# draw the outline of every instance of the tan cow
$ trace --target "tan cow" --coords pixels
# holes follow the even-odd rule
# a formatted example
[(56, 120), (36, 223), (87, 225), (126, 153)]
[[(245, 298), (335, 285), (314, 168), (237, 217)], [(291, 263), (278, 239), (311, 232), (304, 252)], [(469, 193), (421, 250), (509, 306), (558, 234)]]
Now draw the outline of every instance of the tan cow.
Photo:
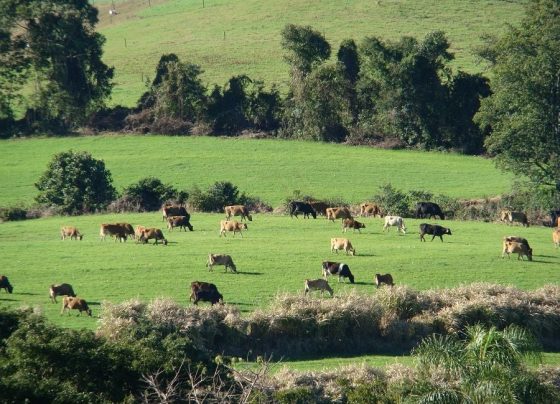
[(348, 228), (349, 229), (350, 228), (354, 230), (352, 231), (358, 230), (359, 233), (361, 233), (360, 229), (366, 227), (365, 224), (364, 224), (353, 219), (344, 219), (342, 229), (345, 234)]
[(65, 240), (68, 236), (70, 239), (81, 240), (83, 239), (83, 234), (81, 234), (77, 228), (72, 226), (62, 226), (60, 232), (62, 241), (63, 240)]
[(63, 284), (52, 285), (50, 286), (49, 293), (50, 298), (53, 303), (57, 303), (56, 298), (56, 296), (69, 296), (74, 297), (76, 296), (71, 285), (66, 283), (61, 283)]
[(500, 213), (500, 220), (509, 224), (513, 224), (511, 223), (516, 222), (522, 223), (521, 224), (526, 227), (529, 227), (529, 225), (527, 217), (525, 213), (521, 212), (512, 211), (508, 209), (503, 209)]
[(326, 211), (326, 218), (334, 222), (335, 219), (343, 219), (352, 218), (352, 215), (349, 209), (345, 207), (336, 207), (334, 208), (327, 208)]
[(232, 272), (237, 273), (236, 266), (233, 261), (230, 255), (220, 254), (213, 254), (209, 253), (208, 260), (206, 265), (209, 269), (209, 271), (212, 271), (214, 265), (225, 265), (225, 272), (227, 272), (227, 269), (230, 268)]
[(383, 231), (387, 230), (388, 231), (391, 226), (396, 226), (398, 232), (403, 232), (401, 233), (406, 234), (406, 226), (405, 226), (403, 218), (399, 216), (386, 216), (384, 222)]
[(365, 202), (367, 203), (362, 203), (360, 206), (360, 216), (371, 216), (375, 217), (377, 216), (381, 217), (381, 210), (378, 205), (371, 203), (369, 203)]
[(249, 211), (247, 207), (243, 205), (230, 205), (224, 207), (225, 214), (226, 216), (226, 220), (230, 220), (233, 216), (240, 216), (242, 222), (245, 218), (252, 222), (252, 217), (249, 213)]
[(350, 252), (353, 256), (357, 254), (351, 243), (348, 239), (344, 238), (331, 238), (331, 252), (335, 252), (336, 250), (337, 255), (339, 250), (344, 250), (346, 253), (347, 256)]
[(88, 307), (87, 302), (83, 299), (76, 297), (69, 296), (65, 296), (63, 299), (61, 315), (67, 310), (73, 310), (71, 309), (79, 310), (79, 315), (81, 315), (83, 310), (85, 312), (90, 316), (92, 316), (92, 310)]
[(382, 284), (390, 285), (389, 286), (393, 287), (394, 285), (393, 279), (391, 274), (385, 274), (383, 275), (379, 274), (375, 274), (375, 278), (374, 279), (376, 285), (378, 289)]
[(528, 244), (516, 241), (508, 241), (504, 238), (503, 245), (503, 250), (502, 259), (506, 253), (510, 259), (510, 254), (514, 253), (518, 253), (518, 260), (521, 259), (523, 260), (523, 256), (527, 256), (528, 260), (532, 262), (532, 249), (528, 245)]
[(141, 225), (137, 225), (135, 228), (135, 230), (134, 235), (136, 240), (140, 240), (140, 238), (142, 234), (143, 231), (146, 230), (146, 227)]
[(233, 232), (234, 238), (237, 231), (243, 238), (242, 234), (243, 229), (247, 230), (248, 228), (246, 224), (245, 223), (241, 223), (237, 221), (232, 221), (222, 220), (220, 223), (220, 236), (224, 235), (224, 237), (226, 236), (226, 232)]
[(112, 237), (115, 237), (115, 241), (120, 240), (121, 242), (126, 241), (128, 236), (134, 237), (135, 233), (133, 228), (130, 224), (126, 223), (115, 223), (113, 224), (101, 224), (100, 229), (100, 239), (105, 240), (105, 237), (108, 235)]
[(326, 280), (322, 279), (311, 280), (307, 279), (304, 282), (304, 294), (307, 295), (307, 293), (313, 290), (319, 290), (322, 297), (324, 291), (326, 291), (330, 294), (331, 298), (334, 294), (332, 289)]
[(154, 245), (157, 245), (159, 240), (162, 240), (164, 245), (168, 245), (168, 241), (165, 238), (161, 230), (157, 228), (147, 228), (142, 231), (142, 232), (140, 236), (139, 241), (145, 244), (148, 243), (148, 240), (152, 239), (156, 240), (155, 241)]
[(554, 245), (558, 248), (560, 247), (560, 226), (559, 228), (553, 231), (552, 236)]

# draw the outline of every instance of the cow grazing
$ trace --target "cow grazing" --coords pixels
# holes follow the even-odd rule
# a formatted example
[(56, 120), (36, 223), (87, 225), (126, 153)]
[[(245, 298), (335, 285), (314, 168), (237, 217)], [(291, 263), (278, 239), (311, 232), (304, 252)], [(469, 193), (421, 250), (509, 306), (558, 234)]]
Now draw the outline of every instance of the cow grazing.
[(139, 241), (143, 243), (148, 243), (148, 240), (153, 239), (155, 240), (154, 245), (157, 245), (160, 240), (162, 241), (164, 245), (167, 245), (167, 241), (164, 236), (161, 230), (156, 228), (147, 228), (142, 231), (142, 232), (140, 236)]
[(329, 285), (327, 281), (323, 279), (319, 279), (313, 280), (306, 279), (304, 283), (304, 293), (306, 296), (308, 292), (315, 290), (319, 290), (322, 297), (324, 291), (327, 291), (330, 295), (332, 297), (334, 293), (332, 289)]
[(446, 219), (439, 205), (435, 203), (429, 202), (419, 202), (416, 204), (415, 217), (418, 218), (426, 218), (430, 219), (437, 216), (442, 220)]
[(82, 315), (82, 311), (87, 313), (90, 316), (92, 316), (92, 310), (88, 307), (87, 302), (83, 299), (76, 297), (68, 296), (64, 296), (62, 306), (61, 315), (67, 310), (73, 310), (77, 310), (79, 311), (78, 315)]
[(351, 243), (348, 239), (344, 238), (331, 238), (331, 252), (335, 252), (336, 250), (337, 255), (339, 250), (344, 250), (346, 253), (347, 256), (350, 252), (353, 256), (357, 254)]
[(75, 294), (71, 285), (66, 283), (61, 283), (63, 284), (52, 285), (50, 286), (49, 293), (50, 298), (53, 303), (57, 303), (56, 298), (58, 296), (67, 296), (76, 297), (76, 294)]
[(526, 243), (515, 241), (507, 241), (507, 238), (504, 238), (503, 245), (503, 249), (502, 258), (507, 254), (510, 259), (510, 254), (514, 253), (518, 253), (518, 260), (523, 258), (523, 256), (527, 256), (528, 260), (532, 262), (532, 254), (533, 250)]
[(317, 216), (317, 213), (309, 203), (296, 201), (292, 201), (289, 205), (290, 216), (298, 218), (298, 214), (303, 214), (304, 218), (308, 218), (310, 214), (315, 220)]
[(219, 293), (217, 288), (215, 284), (211, 283), (204, 282), (198, 281), (193, 281), (195, 282), (191, 282), (191, 294), (189, 300), (191, 301), (195, 299), (196, 297), (196, 293), (200, 291), (212, 291), (216, 293), (216, 294)]
[(208, 260), (206, 265), (209, 269), (209, 271), (213, 271), (213, 266), (218, 265), (224, 265), (225, 269), (225, 273), (229, 267), (232, 272), (237, 273), (236, 266), (233, 261), (230, 255), (220, 254), (213, 254), (209, 253)]
[(396, 226), (397, 228), (397, 232), (401, 232), (406, 235), (406, 229), (403, 218), (399, 216), (386, 216), (384, 222), (383, 231), (389, 231), (390, 226)]
[(366, 227), (365, 224), (364, 224), (353, 219), (344, 219), (342, 228), (343, 232), (345, 232), (350, 228), (354, 230), (352, 231), (358, 230), (360, 233), (360, 229)]
[(433, 236), (431, 241), (433, 241), (436, 236), (440, 237), (440, 238), (443, 243), (443, 235), (447, 234), (448, 235), (452, 235), (451, 229), (443, 227), (439, 225), (433, 225), (425, 223), (421, 223), (419, 227), (420, 227), (420, 241), (426, 241), (424, 235), (428, 234)]
[(142, 234), (143, 231), (146, 230), (146, 227), (141, 225), (137, 225), (135, 228), (135, 234), (134, 232), (135, 238), (136, 240), (140, 240), (140, 238)]
[(374, 278), (377, 289), (378, 288), (383, 284), (389, 285), (389, 286), (393, 287), (394, 285), (393, 279), (391, 275), (392, 274), (385, 274), (383, 275), (379, 274), (375, 274), (375, 278)]
[(12, 294), (13, 290), (13, 286), (10, 283), (7, 276), (1, 275), (0, 276), (0, 289), (3, 289), (8, 293)]
[(330, 205), (324, 202), (320, 201), (310, 201), (309, 204), (315, 211), (318, 215), (326, 216), (326, 209), (330, 207)]
[(131, 225), (127, 223), (117, 223), (113, 224), (101, 224), (100, 229), (100, 239), (105, 240), (105, 237), (108, 235), (112, 237), (115, 237), (115, 241), (120, 240), (121, 242), (126, 241), (129, 235), (134, 237), (135, 232)]
[(162, 208), (162, 221), (166, 221), (167, 218), (173, 216), (190, 216), (187, 211), (185, 207), (176, 205), (164, 205)]
[(325, 279), (330, 275), (338, 275), (338, 279), (340, 283), (342, 278), (348, 278), (353, 285), (354, 283), (354, 277), (350, 270), (348, 265), (344, 263), (335, 262), (327, 261), (322, 261), (322, 272)]
[(559, 228), (554, 231), (553, 230), (552, 236), (554, 245), (558, 248), (560, 247), (560, 226)]
[(215, 289), (199, 289), (194, 292), (194, 297), (193, 304), (197, 305), (199, 301), (210, 302), (212, 306), (217, 303), (223, 303), (223, 297), (214, 286)]
[(381, 217), (381, 211), (378, 205), (371, 203), (369, 203), (365, 202), (367, 203), (362, 203), (360, 206), (360, 216), (371, 216), (375, 217), (377, 216)]
[(171, 232), (175, 227), (179, 227), (180, 231), (182, 228), (185, 232), (188, 227), (189, 231), (193, 231), (193, 227), (190, 223), (190, 215), (187, 216), (173, 216), (167, 217), (168, 228)]
[(333, 208), (327, 208), (326, 211), (326, 218), (334, 222), (335, 219), (351, 219), (352, 215), (349, 209), (345, 207), (337, 207)]
[(529, 227), (529, 225), (527, 217), (525, 213), (521, 212), (512, 211), (507, 209), (505, 209), (500, 212), (500, 220), (507, 223), (508, 224), (512, 224), (513, 222), (517, 222), (521, 223), (524, 227)]
[(227, 232), (233, 232), (234, 238), (237, 231), (243, 238), (242, 234), (242, 230), (247, 230), (248, 228), (246, 224), (245, 223), (241, 223), (237, 221), (230, 221), (222, 220), (220, 223), (220, 236), (224, 235), (225, 238)]
[(560, 229), (560, 210), (552, 210), (548, 213), (550, 213), (551, 220), (550, 225), (552, 227), (559, 227)]
[(61, 239), (64, 240), (68, 237), (71, 239), (80, 240), (84, 239), (83, 238), (83, 234), (81, 234), (77, 228), (72, 226), (64, 226), (60, 228)]
[(226, 216), (226, 220), (230, 220), (233, 216), (240, 216), (242, 222), (245, 218), (252, 222), (252, 217), (249, 213), (249, 211), (247, 207), (243, 205), (232, 205), (228, 206), (225, 206), (224, 209)]

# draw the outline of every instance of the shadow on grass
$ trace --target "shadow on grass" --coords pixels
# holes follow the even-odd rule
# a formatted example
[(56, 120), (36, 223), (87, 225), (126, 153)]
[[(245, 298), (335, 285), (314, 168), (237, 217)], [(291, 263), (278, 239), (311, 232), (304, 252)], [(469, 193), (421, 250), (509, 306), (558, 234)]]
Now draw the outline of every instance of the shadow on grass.
[(360, 285), (369, 285), (367, 286), (375, 285), (375, 283), (373, 282), (357, 282), (357, 281), (353, 284)]
[(259, 272), (255, 272), (241, 271), (237, 271), (237, 274), (248, 275), (263, 275), (263, 273)]
[(39, 293), (23, 292), (17, 292), (18, 295), (22, 295), (31, 296), (40, 295)]
[(13, 302), (19, 301), (18, 299), (6, 298), (0, 298), (0, 302), (8, 301)]

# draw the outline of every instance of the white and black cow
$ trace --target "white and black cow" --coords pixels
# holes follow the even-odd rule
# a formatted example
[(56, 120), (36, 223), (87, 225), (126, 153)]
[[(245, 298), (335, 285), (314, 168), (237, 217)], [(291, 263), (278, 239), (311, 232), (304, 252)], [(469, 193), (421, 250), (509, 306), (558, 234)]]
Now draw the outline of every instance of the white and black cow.
[(322, 261), (322, 268), (323, 276), (326, 280), (329, 275), (338, 275), (340, 283), (342, 278), (348, 278), (353, 285), (354, 283), (354, 277), (350, 270), (348, 265), (344, 263), (335, 262), (327, 261)]

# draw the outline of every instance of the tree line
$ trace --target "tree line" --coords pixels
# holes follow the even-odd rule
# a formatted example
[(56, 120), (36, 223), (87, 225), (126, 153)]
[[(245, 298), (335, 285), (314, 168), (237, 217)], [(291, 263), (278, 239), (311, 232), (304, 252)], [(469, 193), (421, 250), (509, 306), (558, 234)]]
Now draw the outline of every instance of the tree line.
[[(105, 103), (110, 96), (114, 70), (102, 62), (103, 36), (94, 30), (99, 12), (85, 0), (34, 1), (1, 0), (0, 8), (0, 135), (4, 137), (20, 134), (69, 131), (86, 125), (99, 130), (123, 130), (169, 134), (198, 134), (237, 135), (244, 131), (263, 132), (284, 138), (460, 151), (469, 154), (491, 154), (502, 168), (527, 176), (536, 185), (560, 191), (560, 6), (558, 0), (539, 0), (531, 3), (520, 26), (508, 28), (502, 37), (487, 36), (477, 55), (488, 65), (491, 78), (450, 68), (453, 57), (445, 32), (430, 32), (423, 38), (403, 37), (395, 42), (369, 36), (358, 42), (350, 38), (343, 41), (335, 52), (323, 34), (309, 26), (286, 25), (281, 34), (285, 60), (291, 70), (287, 94), (245, 75), (234, 76), (223, 85), (206, 86), (201, 79), (202, 67), (169, 54), (162, 55), (152, 80), (134, 108), (107, 108)], [(28, 106), (23, 119), (15, 119), (14, 106), (23, 98), (24, 90), (33, 87), (33, 96), (26, 101)]]

